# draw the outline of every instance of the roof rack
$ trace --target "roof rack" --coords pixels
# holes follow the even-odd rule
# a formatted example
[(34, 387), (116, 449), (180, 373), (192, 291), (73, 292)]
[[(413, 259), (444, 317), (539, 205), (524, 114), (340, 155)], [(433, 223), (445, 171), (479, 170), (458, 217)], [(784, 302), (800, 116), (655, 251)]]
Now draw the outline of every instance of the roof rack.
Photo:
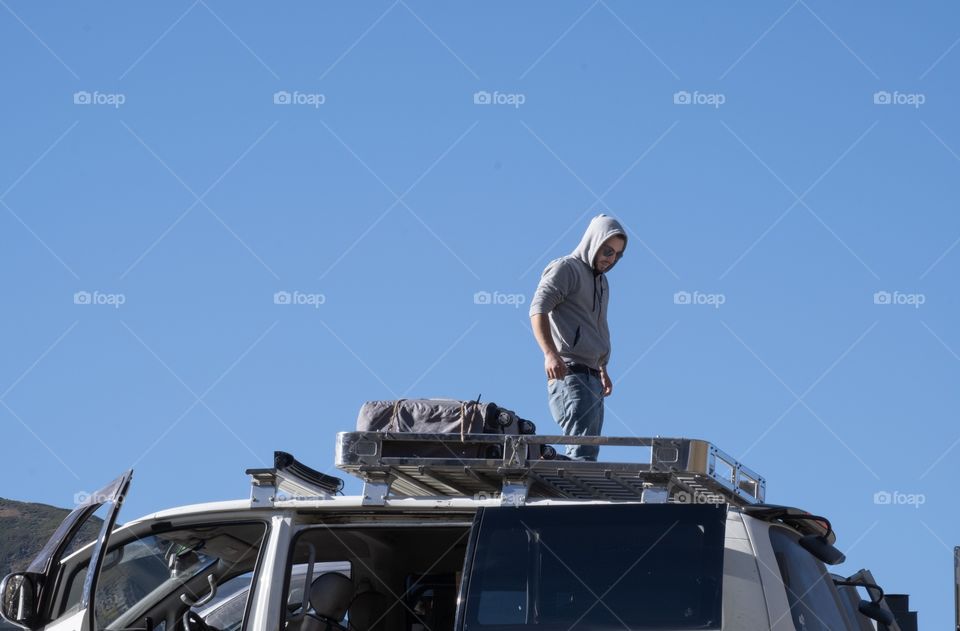
[[(382, 505), (388, 497), (473, 497), (479, 499), (499, 497), (502, 504), (522, 505), (530, 498), (543, 498), (686, 503), (727, 503), (746, 506), (765, 502), (765, 479), (708, 442), (694, 439), (470, 434), (463, 435), (374, 432), (344, 432), (337, 435), (336, 467), (364, 481), (364, 504)], [(532, 454), (549, 453), (549, 444), (637, 447), (638, 462), (594, 462), (539, 458)], [(482, 453), (487, 457), (463, 457)]]
[(343, 480), (317, 471), (296, 460), (291, 454), (281, 451), (274, 451), (274, 468), (265, 468), (247, 469), (246, 473), (251, 476), (251, 501), (255, 503), (271, 503), (278, 501), (293, 499), (329, 499), (343, 488)]

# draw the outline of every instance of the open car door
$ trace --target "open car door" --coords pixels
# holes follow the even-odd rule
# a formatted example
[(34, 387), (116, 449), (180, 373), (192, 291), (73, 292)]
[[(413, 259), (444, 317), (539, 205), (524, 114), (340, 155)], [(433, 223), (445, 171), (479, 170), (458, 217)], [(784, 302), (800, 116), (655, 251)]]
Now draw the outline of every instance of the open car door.
[[(132, 478), (131, 469), (90, 496), (66, 517), (32, 562), (25, 572), (9, 574), (0, 585), (0, 614), (6, 620), (24, 629), (54, 631), (96, 631), (93, 602), (97, 581), (107, 547), (107, 541), (115, 525), (118, 513)], [(53, 607), (60, 576), (61, 561), (67, 553), (71, 553), (81, 530), (102, 506), (107, 509), (92, 548), (80, 600), (56, 618)]]

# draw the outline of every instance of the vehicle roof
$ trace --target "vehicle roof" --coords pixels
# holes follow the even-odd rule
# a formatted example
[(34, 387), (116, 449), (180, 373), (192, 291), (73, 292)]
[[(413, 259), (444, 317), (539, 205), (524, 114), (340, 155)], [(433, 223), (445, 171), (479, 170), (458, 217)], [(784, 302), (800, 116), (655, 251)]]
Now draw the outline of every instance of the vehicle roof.
[[(141, 516), (124, 524), (125, 528), (145, 522), (228, 513), (275, 513), (287, 511), (313, 510), (317, 511), (355, 509), (390, 512), (394, 510), (475, 510), (481, 507), (497, 507), (502, 505), (500, 499), (495, 497), (481, 499), (458, 497), (415, 497), (387, 498), (382, 506), (371, 506), (364, 503), (364, 497), (359, 494), (321, 499), (301, 499), (279, 500), (269, 504), (243, 499), (192, 504), (166, 509)], [(602, 500), (591, 500), (532, 498), (527, 501), (526, 506), (577, 505), (602, 505), (628, 503), (640, 503), (639, 501), (617, 502)], [(730, 510), (739, 513), (739, 508), (731, 505)]]

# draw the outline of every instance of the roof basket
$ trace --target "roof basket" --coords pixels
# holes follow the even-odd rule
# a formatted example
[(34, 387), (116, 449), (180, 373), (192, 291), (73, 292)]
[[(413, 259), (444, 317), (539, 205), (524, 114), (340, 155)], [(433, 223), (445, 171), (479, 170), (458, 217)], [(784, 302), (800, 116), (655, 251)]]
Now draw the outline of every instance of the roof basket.
[[(706, 441), (680, 438), (632, 438), (475, 434), (460, 435), (375, 432), (345, 432), (337, 435), (336, 467), (364, 481), (364, 503), (381, 504), (389, 497), (462, 497), (485, 498), (499, 496), (503, 504), (522, 505), (530, 498), (541, 498), (688, 503), (727, 503), (744, 506), (765, 502), (765, 479)], [(530, 454), (543, 453), (542, 447), (553, 444), (582, 444), (636, 448), (634, 462), (596, 462), (533, 458)], [(466, 454), (485, 454), (484, 458), (462, 457)]]

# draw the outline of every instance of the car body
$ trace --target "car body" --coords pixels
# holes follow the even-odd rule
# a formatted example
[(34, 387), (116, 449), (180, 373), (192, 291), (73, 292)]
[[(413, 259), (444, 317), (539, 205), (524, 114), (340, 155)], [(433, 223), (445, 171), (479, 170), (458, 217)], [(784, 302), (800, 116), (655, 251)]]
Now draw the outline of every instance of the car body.
[[(570, 437), (492, 436), (464, 437), (346, 433), (338, 436), (338, 467), (365, 480), (361, 495), (339, 496), (339, 480), (322, 475), (279, 451), (273, 468), (252, 470), (251, 498), (172, 508), (116, 526), (117, 514), (132, 479), (130, 471), (91, 496), (70, 515), (27, 571), (7, 577), (0, 589), (4, 618), (32, 631), (306, 631), (569, 631), (574, 628), (605, 629), (841, 630), (862, 631), (876, 627), (863, 611), (898, 629), (871, 577), (862, 573), (846, 584), (824, 564), (842, 561), (829, 520), (792, 508), (765, 504), (765, 481), (708, 443), (685, 439), (588, 439), (646, 449), (649, 457), (639, 463), (527, 461), (530, 445), (571, 442)], [(450, 441), (503, 442), (502, 461), (417, 457), (417, 446), (436, 449)], [(104, 523), (95, 542), (75, 542), (80, 526), (99, 510)]]

